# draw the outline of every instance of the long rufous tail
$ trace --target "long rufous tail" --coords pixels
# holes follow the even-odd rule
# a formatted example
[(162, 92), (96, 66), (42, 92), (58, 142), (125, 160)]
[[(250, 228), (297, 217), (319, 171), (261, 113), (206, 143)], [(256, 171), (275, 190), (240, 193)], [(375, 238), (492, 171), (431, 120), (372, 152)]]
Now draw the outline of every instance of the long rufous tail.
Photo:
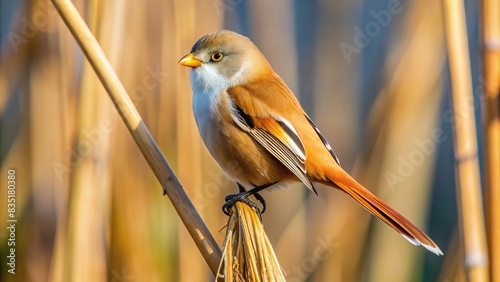
[(325, 183), (328, 185), (337, 188), (339, 188), (349, 195), (370, 212), (377, 217), (390, 226), (414, 245), (421, 245), (437, 255), (443, 255), (443, 253), (433, 240), (403, 216), (360, 184), (346, 172), (342, 168), (338, 167), (325, 172), (326, 176), (333, 183)]

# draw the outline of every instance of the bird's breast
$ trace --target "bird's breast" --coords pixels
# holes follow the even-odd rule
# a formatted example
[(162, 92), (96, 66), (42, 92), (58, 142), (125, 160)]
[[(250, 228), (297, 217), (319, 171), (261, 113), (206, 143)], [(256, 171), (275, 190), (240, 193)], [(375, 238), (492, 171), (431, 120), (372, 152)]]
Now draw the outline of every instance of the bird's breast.
[(217, 93), (215, 92), (193, 92), (193, 111), (198, 128), (205, 145), (211, 154), (225, 172), (242, 184), (261, 185), (277, 182), (290, 177), (290, 172), (246, 132), (239, 128), (233, 121), (230, 112), (229, 97), (225, 91)]
[(209, 139), (211, 132), (217, 128), (216, 120), (218, 120), (218, 114), (216, 110), (215, 104), (218, 103), (217, 100), (220, 99), (220, 94), (211, 92), (194, 92), (193, 94), (192, 107), (196, 123), (199, 130), (200, 134), (204, 141)]

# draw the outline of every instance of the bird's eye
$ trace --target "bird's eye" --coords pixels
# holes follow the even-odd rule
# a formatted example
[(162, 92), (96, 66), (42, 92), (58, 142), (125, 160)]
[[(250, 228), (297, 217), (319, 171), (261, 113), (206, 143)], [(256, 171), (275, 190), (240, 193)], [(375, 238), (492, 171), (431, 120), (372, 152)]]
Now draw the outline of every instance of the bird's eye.
[(216, 51), (211, 54), (211, 61), (214, 62), (218, 62), (222, 60), (223, 56), (224, 55), (220, 52)]

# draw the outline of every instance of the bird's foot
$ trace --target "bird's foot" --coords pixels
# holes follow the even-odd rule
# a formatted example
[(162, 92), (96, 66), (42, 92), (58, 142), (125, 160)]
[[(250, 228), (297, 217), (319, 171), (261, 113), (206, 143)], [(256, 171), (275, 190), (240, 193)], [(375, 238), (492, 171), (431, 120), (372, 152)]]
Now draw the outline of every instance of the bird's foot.
[[(257, 211), (260, 219), (261, 217), (262, 212), (257, 205), (248, 198), (252, 195), (251, 190), (250, 191), (246, 191), (235, 194), (231, 194), (226, 196), (225, 198), (225, 202), (222, 207), (223, 212), (227, 215), (229, 216), (231, 207), (238, 201), (242, 202), (253, 208)], [(265, 205), (263, 209), (265, 212)]]
[[(266, 201), (258, 192), (276, 183), (267, 184), (255, 187), (249, 191), (245, 191), (244, 187), (239, 183), (238, 184), (240, 193), (234, 194), (230, 194), (225, 197), (225, 202), (222, 209), (225, 214), (229, 216), (231, 207), (233, 206), (236, 201), (242, 202), (255, 209), (257, 212), (262, 222), (262, 215), (266, 210)], [(248, 198), (253, 195), (261, 204), (263, 209), (261, 209), (253, 202)]]

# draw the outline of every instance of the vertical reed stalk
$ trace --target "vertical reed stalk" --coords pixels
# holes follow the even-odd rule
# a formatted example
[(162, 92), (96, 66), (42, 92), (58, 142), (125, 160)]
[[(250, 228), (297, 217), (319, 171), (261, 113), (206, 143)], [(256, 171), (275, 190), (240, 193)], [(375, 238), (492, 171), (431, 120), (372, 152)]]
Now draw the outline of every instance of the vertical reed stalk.
[[(110, 175), (111, 171), (110, 160), (110, 135), (103, 135), (101, 141), (96, 144), (86, 158), (82, 159), (72, 172), (70, 188), (71, 192), (69, 198), (66, 253), (65, 261), (66, 265), (63, 279), (74, 281), (105, 281), (107, 277), (106, 253), (108, 252), (108, 243), (106, 239), (106, 234), (110, 227), (111, 195)], [(76, 135), (78, 144), (86, 139), (83, 132), (89, 132), (104, 120), (109, 120), (112, 113), (112, 104), (100, 97), (102, 91), (98, 81), (89, 64), (85, 64), (82, 73), (82, 82), (80, 90), (82, 96), (78, 103)], [(97, 1), (90, 1), (88, 6), (91, 17), (90, 25), (95, 34), (101, 34), (107, 28), (112, 30), (117, 34), (121, 33), (119, 25), (111, 25), (101, 24), (99, 15), (101, 11)], [(103, 49), (111, 53), (115, 53), (119, 50), (112, 48), (111, 40), (102, 43)]]
[(469, 102), (473, 100), (466, 26), (464, 6), (463, 1), (449, 0), (444, 0), (444, 14), (446, 35), (451, 77), (452, 93), (453, 125), (455, 148), (455, 160), (457, 179), (457, 193), (460, 223), (460, 233), (465, 255), (464, 259), (466, 275), (469, 281), (489, 281), (488, 260), (481, 193), (474, 108)]
[(486, 110), (485, 131), (486, 188), (488, 239), (490, 262), (490, 272), (492, 281), (500, 281), (500, 176), (500, 73), (500, 2), (496, 0), (484, 0), (482, 17), (483, 23), (483, 44), (484, 51), (483, 62), (485, 106)]
[[(185, 71), (176, 75), (175, 88), (176, 117), (177, 129), (175, 134), (177, 138), (177, 170), (179, 179), (186, 185), (187, 193), (191, 192), (190, 188), (202, 187), (202, 161), (200, 152), (201, 146), (201, 142), (191, 109), (191, 100), (189, 80), (189, 73)], [(185, 0), (183, 1), (175, 1), (173, 5), (175, 33), (175, 54), (182, 54), (187, 52), (192, 44), (197, 40), (195, 34), (197, 25), (196, 14), (198, 8), (194, 0)], [(183, 252), (180, 252), (178, 260), (179, 266), (179, 281), (202, 281), (205, 275), (204, 268), (200, 267), (203, 263), (200, 257), (194, 257), (192, 253), (196, 251), (194, 244), (187, 244), (189, 239), (186, 235), (185, 230), (180, 225), (179, 232), (179, 243), (183, 248)]]

